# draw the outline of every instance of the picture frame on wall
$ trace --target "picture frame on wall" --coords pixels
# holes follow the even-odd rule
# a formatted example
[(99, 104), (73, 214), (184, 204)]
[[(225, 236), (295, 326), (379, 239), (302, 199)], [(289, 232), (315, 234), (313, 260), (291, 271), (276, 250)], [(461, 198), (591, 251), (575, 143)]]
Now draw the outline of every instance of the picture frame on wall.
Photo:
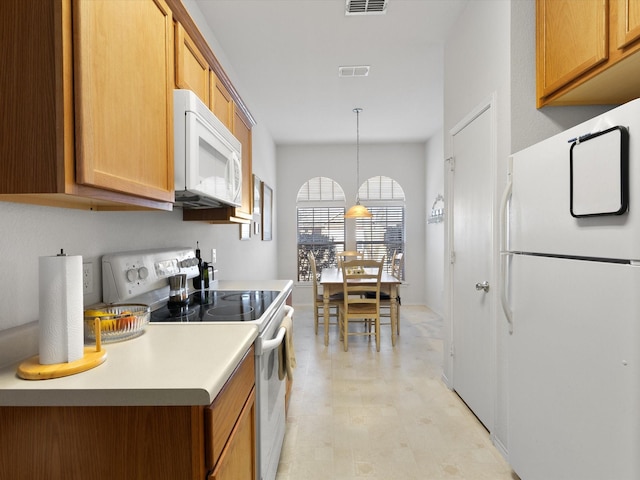
[(261, 194), (261, 202), (262, 224), (262, 241), (268, 241), (272, 240), (272, 219), (273, 197), (273, 190), (262, 181)]
[(251, 224), (249, 223), (243, 223), (239, 225), (239, 227), (240, 237), (239, 235), (240, 240), (250, 240), (251, 236)]
[(252, 222), (254, 230), (254, 235), (260, 235), (261, 231), (261, 183), (262, 183), (259, 177), (254, 174), (253, 177), (253, 218)]

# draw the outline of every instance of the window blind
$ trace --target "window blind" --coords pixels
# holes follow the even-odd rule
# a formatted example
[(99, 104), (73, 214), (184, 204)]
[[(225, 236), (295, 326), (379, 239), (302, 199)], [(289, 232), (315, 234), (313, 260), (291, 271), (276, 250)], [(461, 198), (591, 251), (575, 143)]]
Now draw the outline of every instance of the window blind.
[[(367, 206), (372, 215), (372, 219), (356, 219), (356, 247), (358, 251), (364, 252), (366, 258), (379, 259), (385, 256), (385, 267), (387, 271), (391, 272), (391, 263), (394, 252), (404, 252), (405, 228), (405, 217), (404, 206)], [(401, 271), (401, 278), (404, 279), (404, 271)]]
[(332, 179), (325, 177), (314, 177), (305, 183), (299, 190), (297, 198), (297, 202), (340, 201), (344, 201), (345, 197), (344, 192), (340, 186)]
[(299, 207), (297, 209), (297, 234), (298, 256), (298, 281), (310, 281), (311, 274), (308, 259), (308, 253), (312, 251), (316, 259), (318, 271), (329, 266), (336, 266), (335, 253), (344, 250), (345, 236), (344, 207)]

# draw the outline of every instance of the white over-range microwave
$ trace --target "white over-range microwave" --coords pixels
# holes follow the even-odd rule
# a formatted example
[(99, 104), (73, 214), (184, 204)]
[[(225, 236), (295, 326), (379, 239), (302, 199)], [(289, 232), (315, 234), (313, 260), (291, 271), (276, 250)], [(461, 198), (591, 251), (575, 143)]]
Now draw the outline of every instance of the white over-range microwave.
[(175, 205), (184, 208), (207, 208), (225, 206), (240, 206), (242, 197), (241, 144), (229, 130), (191, 90), (174, 90), (174, 123)]

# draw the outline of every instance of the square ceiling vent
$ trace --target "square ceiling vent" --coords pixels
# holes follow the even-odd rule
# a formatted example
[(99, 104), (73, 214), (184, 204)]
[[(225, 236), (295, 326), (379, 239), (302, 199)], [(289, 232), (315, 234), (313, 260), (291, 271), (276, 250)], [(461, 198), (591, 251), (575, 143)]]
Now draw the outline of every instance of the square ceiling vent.
[(339, 77), (364, 77), (368, 76), (370, 70), (370, 66), (361, 65), (361, 66), (338, 66), (339, 72)]
[(377, 15), (386, 14), (388, 0), (346, 0), (346, 15)]

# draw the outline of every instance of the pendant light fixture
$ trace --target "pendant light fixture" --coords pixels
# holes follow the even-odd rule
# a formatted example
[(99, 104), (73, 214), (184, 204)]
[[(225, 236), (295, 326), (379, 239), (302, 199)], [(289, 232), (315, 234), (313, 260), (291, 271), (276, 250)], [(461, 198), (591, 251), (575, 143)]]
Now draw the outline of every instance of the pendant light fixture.
[(357, 121), (356, 163), (356, 204), (347, 210), (343, 218), (369, 218), (373, 216), (366, 207), (360, 204), (359, 193), (360, 182), (359, 181), (359, 115), (362, 111), (362, 108), (355, 108), (352, 110), (356, 113)]

